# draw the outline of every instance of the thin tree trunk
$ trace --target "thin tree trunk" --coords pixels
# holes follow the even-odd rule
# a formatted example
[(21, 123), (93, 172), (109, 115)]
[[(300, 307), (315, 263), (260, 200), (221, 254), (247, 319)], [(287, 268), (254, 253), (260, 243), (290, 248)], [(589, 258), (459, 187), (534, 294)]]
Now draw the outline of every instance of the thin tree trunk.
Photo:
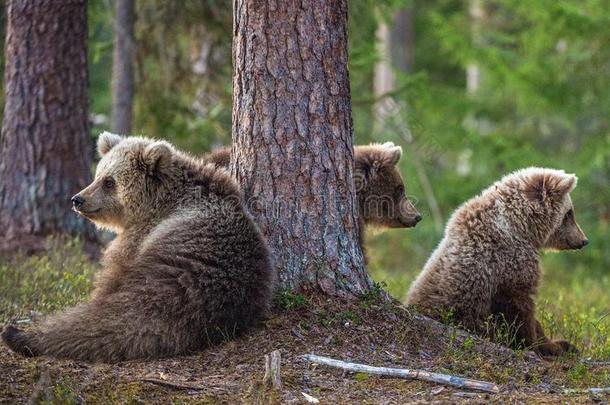
[[(385, 21), (381, 21), (378, 26), (376, 33), (376, 38), (379, 55), (379, 59), (375, 66), (374, 89), (374, 94), (376, 99), (383, 97), (395, 90), (395, 80), (394, 73), (392, 69), (392, 64), (390, 48), (390, 37), (391, 39), (390, 29)], [(379, 117), (377, 118), (381, 119), (384, 117)]]
[(134, 0), (116, 0), (115, 9), (114, 44), (112, 86), (112, 110), (111, 115), (112, 121), (111, 126), (114, 133), (127, 134), (131, 133), (132, 127), (132, 118), (134, 87), (134, 64), (135, 50), (134, 27), (135, 14), (134, 7)]
[(42, 247), (42, 242), (47, 235), (60, 233), (81, 234), (88, 238), (94, 238), (93, 229), (71, 211), (70, 197), (88, 184), (91, 177), (91, 143), (89, 137), (87, 87), (87, 12), (85, 0), (14, 0), (7, 3), (6, 65), (5, 76), (6, 99), (0, 144), (0, 252), (15, 249), (36, 250)]
[(412, 3), (409, 7), (398, 11), (394, 17), (394, 23), (390, 32), (390, 38), (391, 58), (393, 66), (399, 71), (405, 73), (411, 73), (413, 69), (414, 58), (415, 32), (413, 24), (413, 16), (414, 12)]
[[(479, 47), (482, 46), (482, 27), (485, 17), (484, 7), (481, 0), (470, 0), (469, 5), (469, 12), (471, 20), (471, 30), (472, 40), (475, 47)], [(474, 60), (466, 66), (466, 89), (468, 94), (476, 94), (479, 88), (481, 81), (481, 70), (479, 65)]]
[(359, 234), (353, 177), (353, 150), (350, 93), (347, 66), (347, 0), (325, 1), (278, 1), (234, 0), (234, 61), (233, 144), (231, 170), (241, 184), (250, 209), (266, 237), (283, 286), (295, 289), (315, 289), (331, 295), (354, 296), (370, 290), (371, 282), (365, 270), (363, 257), (359, 244)]

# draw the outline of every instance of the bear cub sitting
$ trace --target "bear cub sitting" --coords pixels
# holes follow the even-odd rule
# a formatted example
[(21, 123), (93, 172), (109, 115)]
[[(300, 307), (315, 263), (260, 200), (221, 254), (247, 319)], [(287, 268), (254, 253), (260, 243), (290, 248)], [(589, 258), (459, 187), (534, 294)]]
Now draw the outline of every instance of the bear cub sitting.
[[(481, 334), (494, 333), (494, 325), (508, 325), (516, 334), (516, 345), (525, 344), (544, 356), (557, 356), (567, 351), (575, 351), (574, 346), (566, 341), (552, 341), (546, 337), (540, 323), (536, 320), (534, 299), (540, 278), (539, 251), (546, 248), (560, 250), (582, 248), (589, 242), (576, 222), (570, 192), (576, 187), (576, 176), (558, 170), (537, 168), (528, 168), (510, 174), (458, 208), (447, 224), (444, 238), (430, 258), (408, 293), (407, 303), (415, 306), (428, 316), (441, 320), (447, 316), (473, 332)], [(491, 331), (487, 330), (491, 320)]]
[(166, 142), (136, 137), (124, 137), (104, 132), (98, 140), (98, 150), (101, 156), (94, 182), (72, 198), (75, 211), (102, 227), (110, 229), (118, 234), (105, 251), (101, 269), (90, 301), (53, 315), (25, 330), (7, 325), (2, 334), (3, 341), (13, 350), (27, 356), (48, 355), (79, 360), (113, 362), (132, 359), (188, 354), (241, 333), (256, 325), (269, 307), (274, 279), (266, 246), (257, 228), (244, 208), (238, 187), (226, 172), (177, 150)]

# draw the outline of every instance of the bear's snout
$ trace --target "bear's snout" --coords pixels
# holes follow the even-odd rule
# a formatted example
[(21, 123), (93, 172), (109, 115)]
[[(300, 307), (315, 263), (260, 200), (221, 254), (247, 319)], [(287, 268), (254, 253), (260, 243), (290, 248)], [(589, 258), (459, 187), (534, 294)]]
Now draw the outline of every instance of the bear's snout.
[(81, 208), (85, 201), (84, 198), (77, 194), (71, 198), (71, 202), (72, 202), (74, 208), (77, 209)]
[(583, 239), (577, 247), (578, 249), (582, 249), (583, 248), (589, 244), (589, 240), (587, 239)]

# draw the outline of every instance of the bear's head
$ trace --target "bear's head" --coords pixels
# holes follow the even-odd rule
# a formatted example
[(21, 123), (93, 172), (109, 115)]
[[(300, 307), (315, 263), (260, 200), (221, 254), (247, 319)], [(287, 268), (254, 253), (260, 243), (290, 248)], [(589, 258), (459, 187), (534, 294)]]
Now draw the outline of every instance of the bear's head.
[(73, 207), (76, 212), (92, 221), (98, 226), (120, 232), (131, 221), (136, 221), (138, 217), (150, 216), (153, 209), (157, 215), (165, 206), (162, 200), (170, 194), (172, 179), (177, 176), (176, 170), (171, 166), (175, 152), (172, 146), (166, 142), (136, 137), (125, 137), (105, 132), (99, 136), (97, 146), (101, 158), (93, 182), (72, 198)]
[(382, 144), (374, 144), (355, 147), (355, 165), (354, 182), (358, 198), (360, 216), (365, 224), (387, 227), (413, 227), (423, 218), (406, 196), (404, 182), (397, 168), (397, 164), (402, 154), (401, 146), (396, 146), (390, 142)]
[(538, 168), (528, 168), (517, 172), (507, 180), (510, 185), (519, 189), (526, 202), (529, 214), (531, 216), (529, 232), (534, 234), (540, 247), (557, 250), (580, 249), (588, 244), (588, 240), (575, 219), (574, 209), (570, 193), (577, 185), (577, 177), (572, 174), (568, 174), (561, 170)]

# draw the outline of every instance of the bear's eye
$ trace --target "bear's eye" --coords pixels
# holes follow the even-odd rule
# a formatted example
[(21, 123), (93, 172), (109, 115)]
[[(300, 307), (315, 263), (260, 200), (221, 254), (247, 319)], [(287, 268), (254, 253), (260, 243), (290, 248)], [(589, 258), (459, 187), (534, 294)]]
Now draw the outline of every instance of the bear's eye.
[(104, 190), (105, 189), (109, 191), (114, 189), (115, 187), (115, 181), (111, 178), (106, 178), (103, 183)]
[(405, 192), (405, 189), (403, 185), (400, 185), (396, 187), (395, 192), (396, 196), (399, 197), (403, 196)]
[(570, 218), (573, 216), (573, 210), (571, 209), (566, 213), (565, 218), (569, 219)]

